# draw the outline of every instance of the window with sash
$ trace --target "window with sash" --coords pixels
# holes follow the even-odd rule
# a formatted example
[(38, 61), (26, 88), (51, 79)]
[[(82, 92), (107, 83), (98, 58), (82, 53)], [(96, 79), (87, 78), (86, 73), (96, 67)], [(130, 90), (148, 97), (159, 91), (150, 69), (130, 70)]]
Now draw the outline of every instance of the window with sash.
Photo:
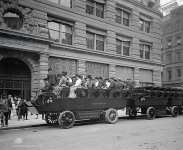
[(176, 58), (176, 62), (180, 62), (182, 59), (182, 55), (181, 51), (177, 51), (176, 53), (175, 51)]
[(86, 32), (87, 38), (86, 37), (87, 48), (101, 51), (105, 51), (104, 50), (105, 36), (94, 32), (88, 31)]
[(172, 80), (172, 72), (173, 71), (169, 70), (167, 72), (168, 77), (168, 81)]
[(92, 15), (94, 15), (101, 18), (104, 18), (104, 3), (95, 2), (94, 0), (86, 0), (86, 13)]
[(152, 48), (152, 44), (146, 43), (141, 43), (140, 46), (140, 58), (146, 59), (150, 59), (150, 52)]
[(179, 79), (182, 75), (182, 73), (181, 68), (177, 68), (177, 76)]
[(48, 21), (48, 26), (50, 39), (56, 42), (59, 42), (60, 43), (72, 45), (72, 43), (73, 29), (72, 25), (60, 22), (52, 21)]
[(146, 69), (140, 68), (139, 71), (139, 78), (141, 86), (152, 86), (153, 84), (153, 70)]
[(130, 12), (129, 12), (124, 9), (120, 8), (116, 8), (116, 14), (115, 19), (116, 23), (122, 24), (126, 26), (129, 26), (130, 20)]
[(146, 32), (146, 33), (150, 33), (150, 28), (151, 24), (150, 26), (151, 22), (150, 21), (140, 18), (139, 21), (140, 26), (140, 30)]
[(72, 0), (47, 0), (49, 1), (60, 5), (63, 6), (71, 8), (72, 6)]
[(166, 54), (166, 63), (169, 63), (167, 64), (172, 63), (172, 53), (170, 52)]
[(130, 50), (131, 40), (130, 39), (118, 38), (116, 40), (116, 53), (122, 55), (129, 56), (130, 54)]

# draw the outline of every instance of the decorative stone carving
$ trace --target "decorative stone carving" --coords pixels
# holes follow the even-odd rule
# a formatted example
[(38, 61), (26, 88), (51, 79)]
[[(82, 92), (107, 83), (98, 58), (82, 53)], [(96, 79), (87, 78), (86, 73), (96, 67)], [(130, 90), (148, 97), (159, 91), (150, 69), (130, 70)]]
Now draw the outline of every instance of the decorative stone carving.
[(5, 16), (3, 16), (5, 12), (12, 12), (17, 14), (22, 17), (23, 21), (22, 25), (20, 29), (16, 29), (14, 30), (19, 30), (29, 34), (38, 34), (38, 35), (42, 34), (46, 34), (47, 31), (46, 26), (38, 22), (37, 18), (36, 17), (33, 9), (29, 8), (25, 8), (21, 6), (18, 5), (18, 0), (1, 0), (0, 3), (0, 28), (9, 28), (5, 22), (4, 17)]
[(23, 11), (24, 13), (24, 22), (23, 27), (24, 31), (28, 32), (29, 33), (35, 33), (33, 34), (39, 33), (39, 27), (38, 23), (35, 19), (33, 15), (33, 10), (29, 8), (25, 8)]

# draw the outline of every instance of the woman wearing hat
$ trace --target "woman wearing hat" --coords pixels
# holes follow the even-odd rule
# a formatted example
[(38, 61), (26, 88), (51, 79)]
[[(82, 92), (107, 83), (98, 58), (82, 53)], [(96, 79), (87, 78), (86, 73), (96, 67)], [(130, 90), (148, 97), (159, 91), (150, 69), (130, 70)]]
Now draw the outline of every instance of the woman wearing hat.
[(76, 75), (76, 81), (74, 85), (70, 87), (69, 99), (70, 98), (76, 98), (76, 93), (75, 92), (77, 88), (81, 88), (82, 80), (81, 81), (81, 76), (80, 75)]
[(66, 87), (67, 79), (66, 75), (67, 77), (67, 72), (62, 72), (62, 74), (58, 76), (59, 80), (58, 85), (55, 87), (53, 92), (58, 96), (60, 96), (61, 90), (62, 92), (63, 87)]

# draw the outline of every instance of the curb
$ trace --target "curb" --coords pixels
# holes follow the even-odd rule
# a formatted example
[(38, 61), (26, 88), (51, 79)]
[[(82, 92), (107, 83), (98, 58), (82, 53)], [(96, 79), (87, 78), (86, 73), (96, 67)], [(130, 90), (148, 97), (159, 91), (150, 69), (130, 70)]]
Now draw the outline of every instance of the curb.
[(18, 129), (28, 128), (35, 127), (39, 127), (47, 125), (48, 124), (44, 123), (42, 124), (38, 124), (28, 125), (20, 126), (16, 126), (8, 127), (0, 128), (0, 132), (1, 130), (5, 130)]

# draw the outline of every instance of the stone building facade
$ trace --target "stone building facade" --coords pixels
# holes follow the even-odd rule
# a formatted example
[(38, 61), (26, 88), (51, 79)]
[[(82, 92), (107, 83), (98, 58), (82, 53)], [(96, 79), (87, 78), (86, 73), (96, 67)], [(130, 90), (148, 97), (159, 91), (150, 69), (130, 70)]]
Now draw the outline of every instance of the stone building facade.
[(161, 85), (161, 28), (161, 14), (158, 9), (159, 5), (159, 0), (153, 0), (145, 1), (139, 0), (74, 0), (1, 0), (0, 3), (0, 93), (16, 94), (28, 99), (33, 98), (40, 87), (40, 80), (44, 78), (49, 74), (59, 74), (63, 71), (67, 71), (70, 76), (76, 73), (84, 75), (101, 76), (104, 78), (117, 77), (123, 80), (131, 79), (140, 82), (141, 85)]
[(182, 18), (183, 12), (183, 6), (180, 6), (175, 9), (171, 11), (171, 13), (163, 22), (163, 41), (162, 58), (164, 66), (163, 73), (163, 85), (168, 86), (178, 87), (182, 87), (183, 85), (183, 40), (183, 22)]

